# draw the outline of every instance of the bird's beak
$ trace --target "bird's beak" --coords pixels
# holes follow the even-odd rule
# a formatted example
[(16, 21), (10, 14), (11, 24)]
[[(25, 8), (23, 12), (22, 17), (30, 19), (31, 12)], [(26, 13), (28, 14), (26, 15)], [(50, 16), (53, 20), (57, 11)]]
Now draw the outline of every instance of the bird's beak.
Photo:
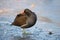
[(25, 14), (24, 11), (25, 10), (21, 10), (20, 12), (21, 14)]

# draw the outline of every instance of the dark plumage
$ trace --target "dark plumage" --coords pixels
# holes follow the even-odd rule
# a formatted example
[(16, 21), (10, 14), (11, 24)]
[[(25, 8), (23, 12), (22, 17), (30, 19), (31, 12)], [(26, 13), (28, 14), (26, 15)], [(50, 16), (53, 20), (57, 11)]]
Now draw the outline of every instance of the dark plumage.
[(18, 14), (15, 19), (13, 23), (11, 24), (17, 26), (18, 26), (22, 28), (29, 28), (33, 26), (36, 22), (37, 21), (37, 17), (35, 13), (28, 9), (26, 9), (25, 8), (24, 13)]

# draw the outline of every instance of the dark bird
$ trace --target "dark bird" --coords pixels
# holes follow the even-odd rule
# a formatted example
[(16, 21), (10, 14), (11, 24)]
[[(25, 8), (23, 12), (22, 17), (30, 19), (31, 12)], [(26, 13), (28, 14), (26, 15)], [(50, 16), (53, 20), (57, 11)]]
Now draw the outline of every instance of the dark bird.
[(22, 28), (29, 28), (33, 26), (36, 22), (37, 21), (37, 17), (35, 13), (28, 9), (25, 9), (24, 12), (17, 15), (13, 23), (11, 24)]

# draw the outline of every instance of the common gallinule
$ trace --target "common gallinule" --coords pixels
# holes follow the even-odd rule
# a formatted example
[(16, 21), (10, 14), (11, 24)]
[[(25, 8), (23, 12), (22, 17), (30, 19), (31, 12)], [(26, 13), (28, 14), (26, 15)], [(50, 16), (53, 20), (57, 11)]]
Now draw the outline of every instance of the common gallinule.
[(24, 12), (17, 15), (13, 23), (11, 24), (22, 28), (23, 28), (23, 29), (32, 27), (36, 22), (37, 21), (37, 17), (35, 13), (28, 9), (25, 9)]

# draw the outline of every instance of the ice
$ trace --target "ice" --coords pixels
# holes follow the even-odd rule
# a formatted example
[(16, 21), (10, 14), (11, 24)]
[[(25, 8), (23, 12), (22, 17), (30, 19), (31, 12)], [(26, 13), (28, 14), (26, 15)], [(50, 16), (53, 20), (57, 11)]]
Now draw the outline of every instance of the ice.
[[(24, 34), (22, 33), (22, 28), (18, 27), (17, 26), (11, 25), (9, 23), (0, 23), (0, 40), (60, 40), (60, 31), (59, 31), (60, 29), (57, 29), (54, 25), (51, 26), (51, 28), (50, 27), (51, 24), (50, 25), (47, 25), (48, 27), (45, 26), (42, 26), (43, 25), (43, 22), (41, 24), (39, 24), (39, 21), (37, 21), (37, 23), (35, 24), (36, 25), (30, 28), (26, 29), (27, 32), (31, 33), (31, 34)], [(50, 35), (48, 34), (49, 32), (50, 31), (54, 33)], [(58, 30), (58, 32), (54, 32)], [(48, 30), (45, 29), (48, 28)], [(49, 29), (52, 29), (52, 30), (49, 30)], [(41, 25), (41, 26), (38, 26)], [(37, 24), (38, 24), (38, 25)], [(46, 24), (45, 25), (46, 25)], [(46, 28), (45, 27), (46, 27)], [(24, 37), (23, 36), (24, 36)]]

